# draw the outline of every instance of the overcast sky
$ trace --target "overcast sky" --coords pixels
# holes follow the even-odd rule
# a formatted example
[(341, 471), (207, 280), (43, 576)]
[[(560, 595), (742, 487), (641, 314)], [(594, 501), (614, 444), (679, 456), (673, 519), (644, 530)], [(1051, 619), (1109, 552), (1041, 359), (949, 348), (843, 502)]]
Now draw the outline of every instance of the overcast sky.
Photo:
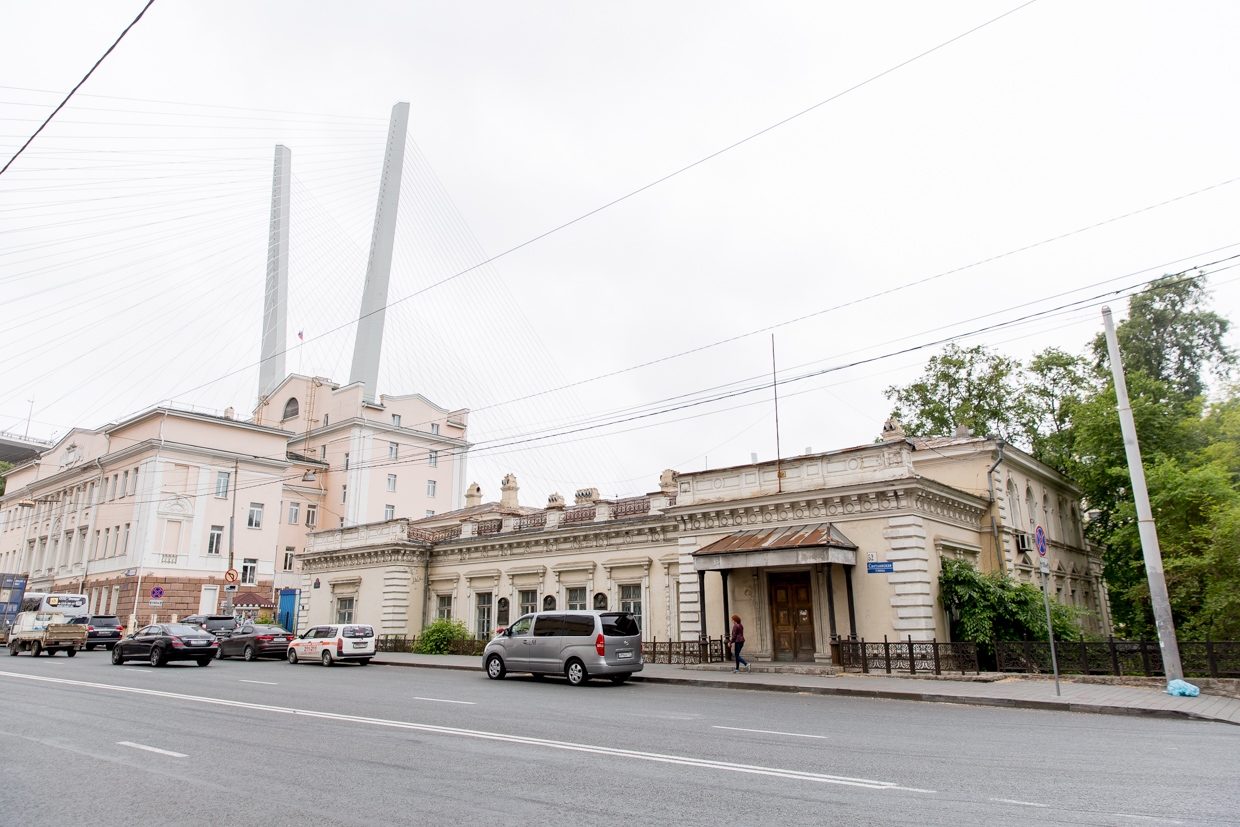
[[(781, 379), (891, 353), (1239, 254), (1240, 160), (1236, 156), (1239, 5), (1038, 1), (709, 161), (441, 286), (423, 289), (604, 205), (1014, 9), (1019, 3), (925, 4), (189, 3), (160, 0), (0, 182), (0, 430), (24, 431), (43, 438), (105, 423), (163, 401), (250, 413), (255, 403), (273, 145), (292, 148), (293, 185), (288, 368), (346, 382), (389, 113), (397, 100), (412, 104), (391, 299), (409, 298), (389, 310), (379, 392), (424, 394), (447, 408), (472, 408), (470, 475), (494, 498), (503, 472), (517, 473), (524, 505), (593, 484), (609, 495), (652, 491), (662, 468), (690, 470), (775, 458), (775, 429), (770, 389), (667, 412), (719, 386), (743, 388), (770, 374), (773, 326)], [(5, 161), (141, 9), (142, 2), (3, 4), (0, 13), (0, 154)], [(891, 408), (883, 388), (913, 379), (934, 347), (782, 385), (779, 422), (784, 456), (872, 442)], [(1075, 309), (965, 337), (1023, 359), (1051, 344), (1079, 351), (1101, 325), (1095, 300)], [(1207, 267), (1217, 309), (1234, 317), (1240, 293), (1231, 261)]]

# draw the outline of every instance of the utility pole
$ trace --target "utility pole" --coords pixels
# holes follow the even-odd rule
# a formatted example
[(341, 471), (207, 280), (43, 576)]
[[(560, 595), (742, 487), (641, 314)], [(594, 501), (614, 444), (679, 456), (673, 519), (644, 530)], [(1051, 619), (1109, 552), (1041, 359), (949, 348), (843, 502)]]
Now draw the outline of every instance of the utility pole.
[(1152, 608), (1158, 634), (1165, 675), (1168, 681), (1183, 679), (1182, 667), (1165, 578), (1158, 538), (1149, 500), (1142, 460), (1127, 390), (1122, 361), (1110, 308), (1103, 306), (1102, 311), (1109, 356), (1114, 379), (1120, 423), (1138, 519), (1138, 529), (1151, 596)]

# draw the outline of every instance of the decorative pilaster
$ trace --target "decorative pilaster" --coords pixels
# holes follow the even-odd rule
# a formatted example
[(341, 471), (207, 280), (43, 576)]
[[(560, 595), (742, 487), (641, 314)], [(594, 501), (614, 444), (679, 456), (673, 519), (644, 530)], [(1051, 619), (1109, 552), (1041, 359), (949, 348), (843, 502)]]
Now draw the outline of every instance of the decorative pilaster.
[(887, 561), (893, 562), (893, 573), (887, 575), (890, 592), (890, 602), (894, 610), (893, 628), (900, 637), (912, 636), (913, 640), (931, 640), (935, 635), (934, 600), (930, 571), (930, 553), (927, 547), (925, 526), (922, 517), (910, 516), (888, 518), (888, 528), (882, 533), (888, 542)]

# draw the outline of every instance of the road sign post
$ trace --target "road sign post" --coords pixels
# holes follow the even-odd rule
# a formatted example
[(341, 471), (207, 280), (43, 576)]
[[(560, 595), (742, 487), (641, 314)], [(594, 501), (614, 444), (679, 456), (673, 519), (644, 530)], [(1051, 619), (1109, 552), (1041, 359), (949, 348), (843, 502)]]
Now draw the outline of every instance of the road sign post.
[(1038, 525), (1035, 530), (1035, 541), (1039, 557), (1039, 564), (1048, 630), (1048, 637), (1057, 697), (1061, 695), (1059, 676), (1053, 631), (1052, 617), (1049, 602), (1049, 586), (1048, 582), (1049, 562), (1046, 557), (1047, 552), (1046, 535), (1044, 529)]

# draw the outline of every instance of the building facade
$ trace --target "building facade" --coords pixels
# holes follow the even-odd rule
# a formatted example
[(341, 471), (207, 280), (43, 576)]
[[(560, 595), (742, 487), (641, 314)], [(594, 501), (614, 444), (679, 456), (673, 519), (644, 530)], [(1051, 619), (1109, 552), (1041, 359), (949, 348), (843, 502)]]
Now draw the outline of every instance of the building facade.
[(591, 488), (580, 490), (572, 507), (555, 494), (541, 510), (519, 506), (515, 476), (505, 477), (500, 501), (483, 504), (479, 487), (471, 485), (464, 510), (422, 519), (399, 519), (312, 533), (302, 556), (299, 626), (353, 620), (375, 624), (384, 634), (416, 635), (431, 619), (458, 618), (479, 638), (534, 609), (622, 609), (638, 615), (646, 640), (679, 640), (726, 635), (731, 613), (740, 615), (747, 629), (747, 652), (767, 660), (830, 661), (830, 642), (836, 637), (950, 639), (950, 624), (938, 599), (938, 576), (943, 558), (967, 559), (982, 571), (1001, 570), (1025, 580), (1038, 576), (1030, 532), (1039, 524), (1048, 531), (1053, 595), (1086, 611), (1085, 624), (1102, 633), (1110, 626), (1098, 552), (1085, 542), (1080, 522), (1079, 493), (1068, 480), (1017, 449), (980, 438), (905, 439), (897, 423), (889, 423), (881, 442), (856, 448), (700, 472), (662, 474), (659, 490), (643, 497), (607, 501)]

